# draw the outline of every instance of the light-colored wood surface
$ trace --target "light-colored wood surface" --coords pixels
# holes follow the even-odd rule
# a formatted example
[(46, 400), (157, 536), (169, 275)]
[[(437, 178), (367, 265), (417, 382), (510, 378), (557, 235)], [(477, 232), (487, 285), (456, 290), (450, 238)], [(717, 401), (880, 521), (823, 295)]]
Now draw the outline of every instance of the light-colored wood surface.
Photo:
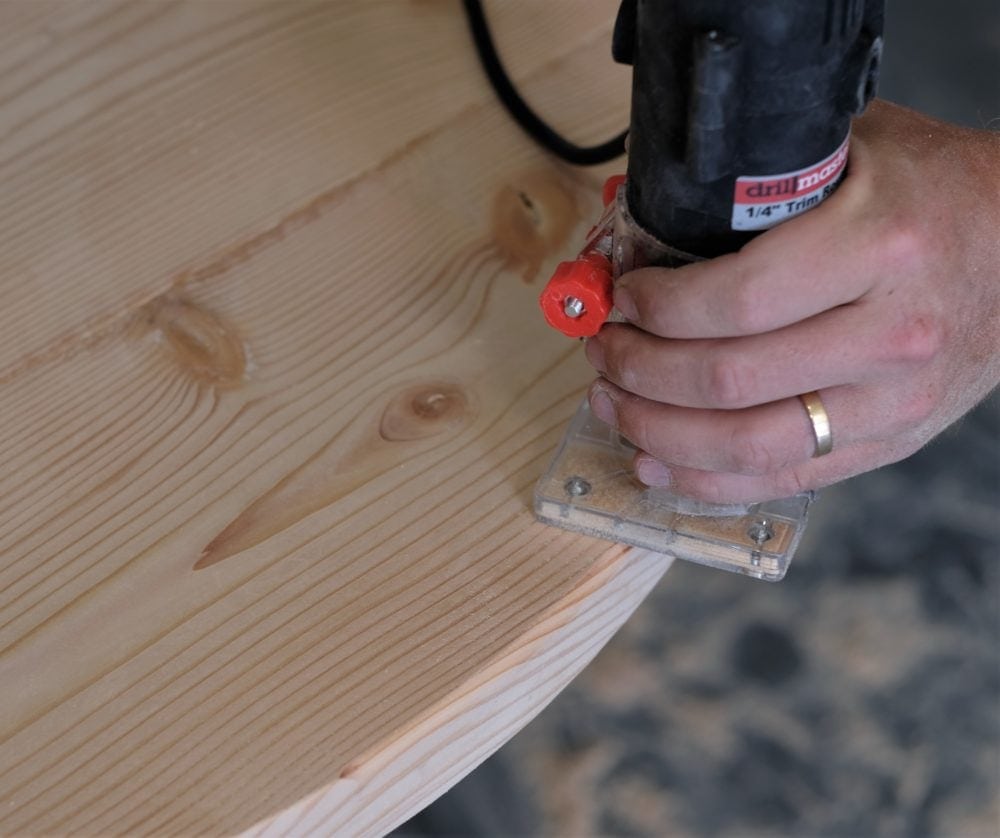
[[(532, 520), (529, 493), (590, 377), (577, 347), (544, 328), (534, 304), (546, 271), (577, 244), (597, 210), (600, 174), (559, 166), (524, 138), (495, 103), (476, 65), (458, 3), (447, 0), (238, 1), (4, 0), (0, 10), (0, 832), (98, 834), (374, 832), (390, 828), (435, 797), (513, 734), (586, 664), (666, 568), (665, 559), (542, 527)], [(580, 141), (602, 139), (626, 121), (628, 73), (606, 57), (616, 0), (488, 3), (511, 72), (538, 107)]]

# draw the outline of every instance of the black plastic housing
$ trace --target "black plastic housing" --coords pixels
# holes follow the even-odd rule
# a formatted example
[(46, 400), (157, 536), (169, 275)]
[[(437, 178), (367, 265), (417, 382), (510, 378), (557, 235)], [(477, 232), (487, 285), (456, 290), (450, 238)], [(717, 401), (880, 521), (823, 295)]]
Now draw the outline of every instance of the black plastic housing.
[(681, 250), (706, 258), (737, 249), (756, 234), (731, 229), (735, 178), (779, 174), (814, 165), (835, 151), (849, 131), (851, 117), (862, 112), (875, 91), (880, 56), (884, 0), (625, 0), (619, 12), (613, 48), (615, 59), (634, 65), (626, 199), (633, 216), (649, 233)]

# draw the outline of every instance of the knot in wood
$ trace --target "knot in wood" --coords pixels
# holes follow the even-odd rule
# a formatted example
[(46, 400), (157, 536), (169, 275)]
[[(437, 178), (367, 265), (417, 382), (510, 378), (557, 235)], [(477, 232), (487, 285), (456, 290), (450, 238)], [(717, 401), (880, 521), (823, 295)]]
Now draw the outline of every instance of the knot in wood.
[(447, 432), (455, 432), (468, 424), (474, 416), (473, 402), (465, 388), (455, 382), (443, 381), (429, 381), (409, 386), (393, 397), (383, 412), (380, 427), (380, 436), (387, 441), (405, 441), (425, 438)]
[(141, 313), (146, 324), (154, 329), (163, 339), (182, 369), (193, 377), (214, 387), (229, 388), (237, 386), (245, 380), (247, 360), (244, 344), (233, 327), (214, 314), (188, 300), (172, 296), (160, 296), (144, 306)]
[(493, 211), (493, 239), (508, 265), (513, 268), (521, 268), (524, 282), (531, 283), (546, 259), (559, 253), (580, 217), (580, 210), (571, 185), (565, 183), (551, 171), (527, 173), (501, 189), (495, 197)]

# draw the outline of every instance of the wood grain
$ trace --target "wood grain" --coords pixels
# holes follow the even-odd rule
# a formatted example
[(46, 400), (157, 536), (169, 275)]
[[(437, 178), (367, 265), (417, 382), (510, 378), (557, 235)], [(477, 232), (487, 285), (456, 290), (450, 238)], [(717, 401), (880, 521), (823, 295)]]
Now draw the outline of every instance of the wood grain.
[[(591, 658), (667, 566), (664, 559), (540, 527), (530, 513), (530, 490), (589, 378), (578, 349), (544, 328), (534, 306), (542, 276), (579, 238), (596, 212), (600, 174), (564, 168), (536, 150), (497, 108), (476, 67), (457, 2), (436, 1), (15, 2), (0, 3), (0, 180), (4, 194), (0, 283), (0, 832), (92, 834), (286, 833), (384, 831), (443, 791), (527, 721)], [(489, 10), (512, 72), (538, 107), (581, 141), (601, 139), (625, 122), (627, 74), (604, 61), (616, 2), (491, 3)]]

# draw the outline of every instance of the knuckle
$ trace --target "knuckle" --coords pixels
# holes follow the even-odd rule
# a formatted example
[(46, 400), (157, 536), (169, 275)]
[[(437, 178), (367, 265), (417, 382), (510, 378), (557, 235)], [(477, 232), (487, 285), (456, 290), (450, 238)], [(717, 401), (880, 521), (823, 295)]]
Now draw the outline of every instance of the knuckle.
[(909, 215), (894, 217), (878, 234), (879, 248), (888, 267), (901, 271), (916, 271), (927, 259), (928, 238), (920, 223)]
[(939, 320), (929, 314), (916, 314), (907, 317), (892, 329), (886, 337), (886, 350), (890, 360), (923, 364), (932, 360), (940, 353), (945, 341), (944, 331)]
[(709, 359), (705, 374), (701, 377), (705, 402), (708, 407), (727, 409), (733, 409), (747, 406), (747, 394), (752, 388), (752, 369), (741, 359), (730, 353), (723, 353)]

